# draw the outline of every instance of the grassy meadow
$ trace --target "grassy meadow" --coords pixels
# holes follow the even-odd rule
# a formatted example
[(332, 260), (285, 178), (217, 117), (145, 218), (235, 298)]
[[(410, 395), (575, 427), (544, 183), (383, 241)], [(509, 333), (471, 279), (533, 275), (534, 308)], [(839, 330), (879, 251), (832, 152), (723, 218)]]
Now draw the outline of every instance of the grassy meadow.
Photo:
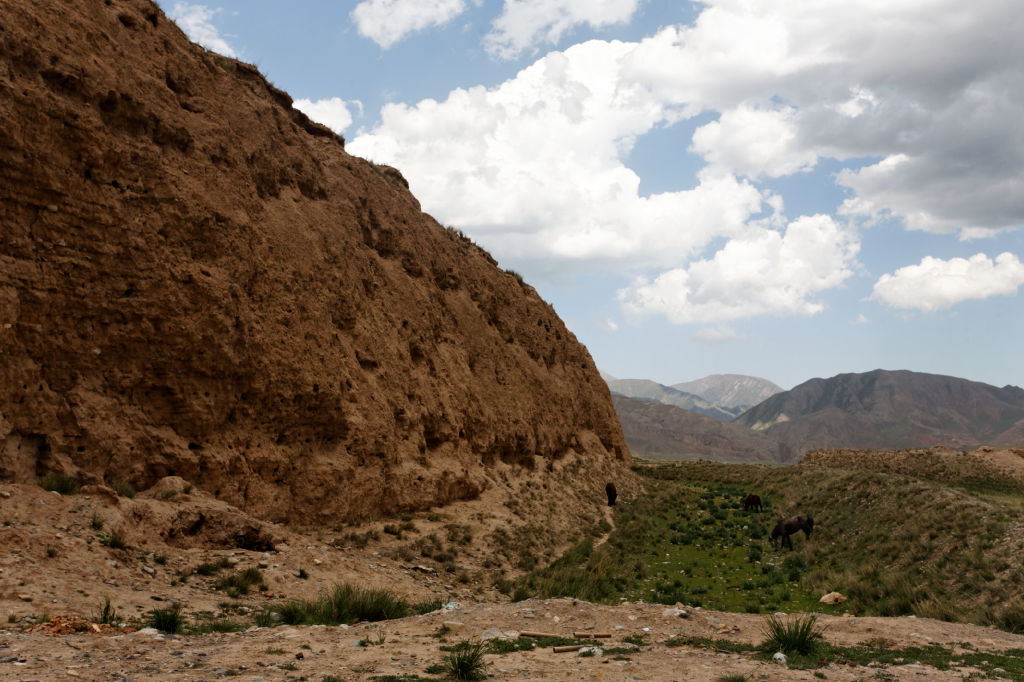
[[(595, 548), (593, 539), (585, 539), (551, 564), (524, 575), (516, 584), (515, 596), (571, 596), (609, 604), (624, 599), (755, 613), (810, 611), (888, 616), (911, 615), (992, 625), (1013, 632), (1024, 632), (1024, 574), (1019, 545), (1024, 519), (1024, 490), (1017, 481), (996, 479), (945, 482), (932, 478), (857, 469), (853, 460), (844, 469), (816, 466), (777, 467), (696, 462), (639, 465), (634, 468), (647, 482), (645, 493), (615, 507), (615, 529), (605, 543)], [(778, 518), (799, 513), (813, 514), (816, 528), (808, 541), (801, 532), (792, 536), (795, 550), (773, 550), (767, 537)], [(760, 495), (765, 505), (763, 513), (743, 511), (743, 500), (748, 491)], [(819, 603), (819, 597), (835, 590), (849, 600), (834, 606)]]

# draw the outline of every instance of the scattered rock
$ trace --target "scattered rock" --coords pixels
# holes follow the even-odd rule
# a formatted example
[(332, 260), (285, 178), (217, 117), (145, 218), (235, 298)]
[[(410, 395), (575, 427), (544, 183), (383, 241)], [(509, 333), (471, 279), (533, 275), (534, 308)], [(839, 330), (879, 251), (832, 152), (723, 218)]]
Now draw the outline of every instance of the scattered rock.
[(822, 596), (819, 600), (820, 603), (831, 604), (836, 604), (845, 602), (847, 598), (839, 592), (832, 591)]

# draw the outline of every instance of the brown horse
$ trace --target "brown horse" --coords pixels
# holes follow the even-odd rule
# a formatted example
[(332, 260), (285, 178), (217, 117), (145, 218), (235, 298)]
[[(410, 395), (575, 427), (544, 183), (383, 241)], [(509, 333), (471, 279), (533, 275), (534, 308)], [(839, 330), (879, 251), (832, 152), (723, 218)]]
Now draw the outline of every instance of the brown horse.
[(763, 511), (761, 498), (755, 494), (748, 494), (744, 501), (744, 511), (748, 511), (755, 510), (759, 512)]
[(613, 483), (609, 482), (606, 486), (606, 492), (609, 506), (614, 506), (616, 501), (617, 495), (616, 487)]
[(814, 524), (813, 516), (801, 514), (790, 518), (780, 520), (770, 534), (769, 540), (773, 548), (779, 549), (780, 539), (782, 545), (788, 545), (789, 549), (793, 550), (793, 546), (789, 536), (803, 529), (805, 535), (809, 540)]

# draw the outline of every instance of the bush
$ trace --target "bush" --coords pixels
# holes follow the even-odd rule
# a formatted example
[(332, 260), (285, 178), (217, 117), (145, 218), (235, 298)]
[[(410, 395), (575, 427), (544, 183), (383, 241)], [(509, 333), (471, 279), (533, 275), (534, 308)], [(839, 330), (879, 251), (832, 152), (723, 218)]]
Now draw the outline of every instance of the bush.
[[(279, 617), (282, 624), (317, 624), (330, 625), (349, 624), (359, 621), (378, 621), (409, 616), (411, 609), (407, 603), (386, 590), (365, 589), (346, 585), (336, 585), (330, 593), (325, 593), (312, 600), (297, 600), (274, 607), (273, 611)], [(429, 608), (439, 602), (432, 601), (416, 608)], [(264, 616), (265, 621), (273, 616)]]
[(96, 622), (102, 624), (115, 625), (118, 619), (118, 615), (115, 608), (112, 605), (109, 598), (105, 598), (104, 604), (99, 609), (96, 615)]
[(766, 619), (763, 632), (766, 638), (758, 647), (764, 652), (768, 653), (781, 652), (788, 655), (797, 654), (806, 656), (811, 654), (823, 639), (823, 629), (816, 627), (817, 616), (810, 614), (785, 620), (772, 615)]
[(119, 530), (114, 530), (108, 533), (99, 533), (100, 544), (115, 549), (126, 549), (127, 547), (126, 539), (123, 531)]
[(184, 622), (183, 605), (176, 602), (169, 607), (162, 609), (155, 609), (150, 611), (149, 625), (162, 632), (172, 634), (179, 634), (183, 630)]
[(46, 490), (57, 492), (63, 495), (69, 495), (77, 493), (80, 487), (80, 481), (76, 476), (66, 475), (55, 473), (49, 473), (37, 480), (38, 485)]
[(196, 574), (204, 576), (211, 576), (217, 573), (221, 570), (230, 566), (230, 560), (226, 557), (222, 557), (213, 562), (205, 562), (197, 566), (194, 570)]
[(130, 482), (124, 481), (117, 481), (112, 484), (112, 489), (120, 496), (129, 498), (134, 498), (136, 491)]
[(444, 657), (443, 665), (444, 673), (452, 679), (463, 681), (476, 681), (486, 679), (484, 655), (487, 647), (487, 642), (475, 642), (463, 641), (456, 645), (451, 652)]
[(247, 594), (250, 588), (255, 585), (259, 586), (264, 584), (263, 576), (260, 570), (256, 568), (251, 567), (245, 570), (235, 573), (219, 580), (216, 586), (219, 589), (225, 590), (233, 598), (243, 594)]

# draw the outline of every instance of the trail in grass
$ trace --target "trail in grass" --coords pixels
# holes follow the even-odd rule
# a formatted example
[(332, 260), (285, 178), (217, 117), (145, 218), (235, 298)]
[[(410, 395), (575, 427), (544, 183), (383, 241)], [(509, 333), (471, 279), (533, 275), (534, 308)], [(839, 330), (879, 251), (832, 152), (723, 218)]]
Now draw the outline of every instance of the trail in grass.
[(598, 547), (605, 543), (616, 529), (614, 517), (614, 508), (610, 506), (606, 506), (604, 509), (604, 516), (606, 521), (610, 527), (608, 531), (594, 542), (594, 548)]

